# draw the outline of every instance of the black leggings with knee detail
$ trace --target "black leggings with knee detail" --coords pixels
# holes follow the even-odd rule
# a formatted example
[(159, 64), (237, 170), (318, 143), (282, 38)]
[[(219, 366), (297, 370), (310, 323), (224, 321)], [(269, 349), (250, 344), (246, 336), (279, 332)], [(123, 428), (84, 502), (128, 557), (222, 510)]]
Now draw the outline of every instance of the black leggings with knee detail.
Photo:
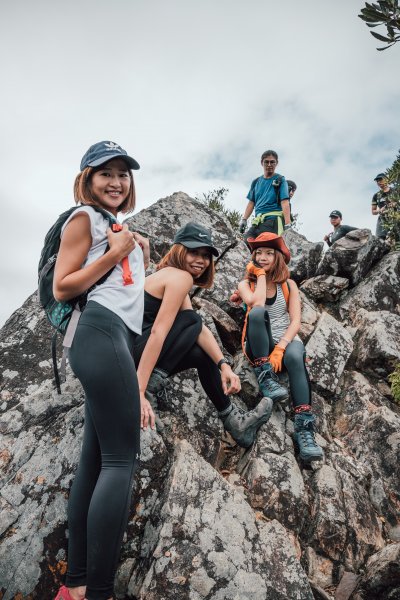
[[(196, 342), (203, 326), (201, 317), (191, 309), (179, 312), (165, 340), (156, 366), (164, 371), (169, 375), (175, 374), (191, 368), (197, 369), (202, 387), (218, 411), (222, 411), (230, 405), (229, 397), (225, 395), (223, 391), (220, 372), (218, 368), (206, 352), (204, 352)], [(134, 359), (137, 367), (151, 331), (150, 326), (135, 340), (134, 353)]]
[(113, 583), (130, 504), (133, 477), (140, 451), (140, 398), (132, 352), (136, 334), (129, 330), (116, 314), (95, 302), (89, 301), (80, 319), (70, 352), (70, 365), (83, 386), (86, 398), (83, 443), (78, 470), (70, 493), (68, 509), (68, 525), (69, 529), (67, 586), (72, 587), (87, 585), (86, 600), (105, 600), (113, 595)]
[[(308, 374), (305, 363), (305, 349), (303, 343), (299, 340), (293, 340), (286, 348), (283, 361), (289, 376), (291, 395), (294, 407), (306, 404), (311, 405), (311, 388)], [(246, 352), (251, 360), (268, 357), (275, 345), (272, 335), (270, 322), (268, 311), (263, 307), (255, 307), (249, 312), (246, 336)]]

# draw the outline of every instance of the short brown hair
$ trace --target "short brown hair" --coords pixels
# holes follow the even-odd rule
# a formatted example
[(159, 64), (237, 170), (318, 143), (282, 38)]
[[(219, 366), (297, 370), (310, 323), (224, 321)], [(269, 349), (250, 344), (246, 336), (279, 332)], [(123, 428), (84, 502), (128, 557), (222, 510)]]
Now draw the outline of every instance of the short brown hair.
[[(290, 276), (290, 272), (285, 262), (284, 256), (280, 251), (275, 249), (275, 261), (271, 269), (268, 274), (270, 279), (274, 283), (282, 283), (286, 281)], [(257, 249), (252, 252), (252, 260), (256, 262), (256, 255)], [(255, 281), (256, 277), (247, 275), (247, 279), (251, 281)]]
[[(101, 169), (104, 165), (99, 166), (101, 167), (87, 167), (81, 172), (77, 176), (74, 183), (74, 197), (76, 204), (80, 203), (86, 205), (98, 206), (98, 202), (91, 192), (91, 180), (95, 172)], [(128, 213), (134, 210), (135, 206), (135, 189), (133, 177), (130, 169), (128, 169), (130, 180), (130, 189), (127, 197), (118, 208), (118, 211), (124, 213)]]
[(273, 156), (276, 161), (278, 162), (278, 154), (273, 150), (268, 150), (264, 152), (263, 153), (261, 156), (261, 165), (263, 161), (267, 156)]
[[(157, 270), (167, 267), (174, 267), (182, 270), (186, 270), (185, 265), (185, 260), (187, 255), (190, 250), (181, 244), (174, 244), (157, 265)], [(215, 272), (214, 262), (210, 252), (210, 264), (201, 276), (195, 279), (194, 280), (194, 284), (199, 287), (205, 288), (209, 288), (213, 285)]]

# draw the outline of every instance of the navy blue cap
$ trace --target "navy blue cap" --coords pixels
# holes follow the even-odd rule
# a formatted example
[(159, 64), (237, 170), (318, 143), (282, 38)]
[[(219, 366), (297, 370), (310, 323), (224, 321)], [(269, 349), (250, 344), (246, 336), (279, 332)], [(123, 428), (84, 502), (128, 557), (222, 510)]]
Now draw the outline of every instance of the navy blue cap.
[(173, 242), (175, 244), (181, 244), (189, 249), (203, 247), (209, 248), (213, 255), (217, 257), (219, 256), (219, 252), (212, 244), (211, 231), (200, 225), (194, 222), (189, 222), (176, 232)]
[(126, 151), (117, 144), (111, 141), (103, 141), (95, 144), (90, 147), (81, 160), (80, 169), (82, 171), (87, 167), (96, 167), (105, 163), (114, 158), (121, 158), (126, 162), (130, 169), (138, 170), (140, 167), (139, 163), (134, 159), (128, 155)]
[(376, 181), (380, 179), (386, 179), (388, 178), (386, 174), (384, 173), (379, 173), (374, 179), (374, 181)]

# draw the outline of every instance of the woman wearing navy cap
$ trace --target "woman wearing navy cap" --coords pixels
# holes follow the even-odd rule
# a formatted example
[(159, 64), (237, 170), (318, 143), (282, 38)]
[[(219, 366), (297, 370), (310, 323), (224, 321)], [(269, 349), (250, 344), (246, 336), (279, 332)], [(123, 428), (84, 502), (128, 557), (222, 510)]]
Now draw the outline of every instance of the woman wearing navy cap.
[[(146, 394), (156, 403), (156, 396), (168, 383), (169, 376), (190, 368), (196, 368), (203, 388), (217, 410), (225, 428), (240, 446), (247, 447), (253, 443), (258, 429), (270, 417), (270, 399), (263, 399), (253, 411), (245, 412), (231, 403), (229, 395), (240, 391), (240, 381), (229, 365), (210, 330), (204, 325), (199, 314), (194, 312), (188, 293), (193, 285), (205, 288), (211, 287), (214, 279), (214, 267), (213, 256), (218, 256), (218, 252), (212, 243), (210, 231), (197, 223), (190, 222), (177, 231), (171, 248), (158, 264), (156, 272), (146, 277), (143, 334), (135, 340), (134, 356), (137, 368), (141, 398), (143, 402)], [(148, 416), (143, 416), (142, 424), (145, 428), (149, 421)], [(149, 414), (151, 426), (154, 416)]]
[[(56, 600), (112, 600), (114, 576), (129, 509), (133, 476), (140, 452), (140, 399), (135, 367), (131, 353), (135, 340), (141, 333), (143, 313), (144, 264), (148, 260), (148, 242), (138, 234), (130, 232), (125, 224), (117, 234), (110, 231), (106, 218), (93, 207), (101, 207), (116, 219), (118, 212), (127, 213), (135, 207), (135, 190), (131, 169), (139, 169), (139, 164), (114, 142), (104, 141), (93, 145), (83, 157), (74, 188), (75, 201), (79, 205), (64, 224), (54, 278), (54, 296), (61, 302), (77, 297), (93, 286), (78, 324), (69, 353), (70, 364), (85, 390), (85, 417), (82, 450), (78, 470), (70, 492), (68, 508), (68, 567), (66, 581), (57, 594)], [(106, 281), (98, 282), (107, 274)]]

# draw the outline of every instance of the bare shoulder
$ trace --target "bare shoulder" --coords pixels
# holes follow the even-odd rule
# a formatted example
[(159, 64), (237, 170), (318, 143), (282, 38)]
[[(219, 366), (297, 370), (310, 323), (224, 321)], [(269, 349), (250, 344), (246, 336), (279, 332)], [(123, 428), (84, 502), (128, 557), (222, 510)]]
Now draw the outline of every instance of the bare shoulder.
[(188, 272), (184, 270), (178, 268), (172, 267), (166, 267), (157, 272), (161, 274), (166, 282), (172, 282), (186, 284), (192, 286), (193, 284), (193, 279), (192, 275)]
[(293, 279), (288, 279), (287, 282), (291, 291), (292, 289), (297, 290), (298, 290), (298, 287), (296, 283)]
[(80, 211), (76, 213), (72, 213), (70, 219), (66, 225), (64, 231), (80, 230), (84, 230), (89, 229), (90, 231), (90, 218), (86, 211)]
[(188, 293), (193, 284), (193, 278), (189, 273), (183, 270), (172, 267), (166, 267), (146, 277), (145, 284), (145, 290), (149, 293), (158, 297), (163, 297), (166, 291), (173, 291), (184, 295)]

